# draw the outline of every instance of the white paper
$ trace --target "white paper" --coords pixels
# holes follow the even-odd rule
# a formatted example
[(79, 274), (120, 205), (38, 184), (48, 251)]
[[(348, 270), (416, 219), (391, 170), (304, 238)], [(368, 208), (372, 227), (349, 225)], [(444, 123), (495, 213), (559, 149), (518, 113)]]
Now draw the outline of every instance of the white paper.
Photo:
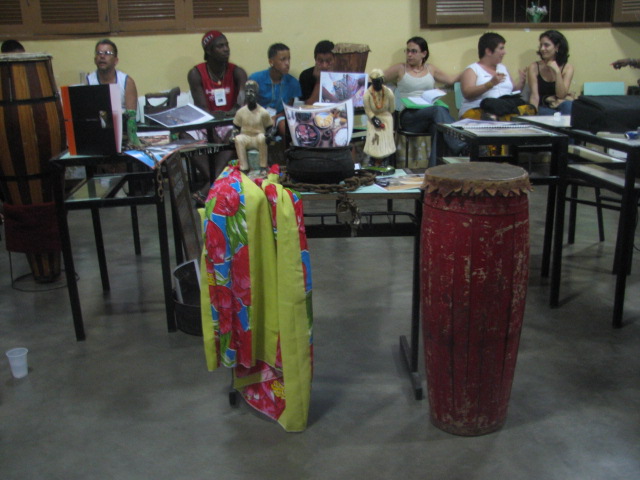
[(431, 103), (426, 101), (420, 96), (409, 96), (408, 99), (416, 105), (423, 106), (427, 106), (431, 105)]
[(421, 96), (422, 99), (428, 103), (426, 104), (432, 104), (439, 98), (446, 95), (446, 92), (440, 89), (430, 89), (432, 90), (427, 90), (422, 93)]

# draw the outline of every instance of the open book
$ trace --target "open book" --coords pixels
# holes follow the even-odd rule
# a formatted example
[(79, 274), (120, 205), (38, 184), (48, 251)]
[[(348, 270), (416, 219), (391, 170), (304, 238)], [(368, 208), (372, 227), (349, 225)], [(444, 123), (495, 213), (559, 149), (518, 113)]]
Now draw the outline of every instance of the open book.
[(189, 139), (182, 139), (167, 144), (151, 146), (140, 150), (128, 150), (124, 152), (125, 154), (135, 158), (152, 169), (156, 167), (163, 162), (174, 153), (178, 151), (186, 151), (198, 148), (206, 144), (206, 140), (196, 141)]
[(419, 109), (436, 105), (447, 106), (438, 99), (446, 95), (445, 91), (438, 89), (425, 90), (420, 96), (416, 95), (403, 98), (400, 99), (406, 108)]
[(415, 103), (419, 105), (431, 105), (439, 98), (446, 95), (446, 92), (440, 89), (430, 89), (432, 90), (427, 90), (423, 92), (420, 96), (410, 96), (409, 98)]
[(191, 104), (177, 107), (153, 114), (147, 114), (144, 116), (168, 128), (201, 124), (212, 120), (215, 118), (205, 111)]

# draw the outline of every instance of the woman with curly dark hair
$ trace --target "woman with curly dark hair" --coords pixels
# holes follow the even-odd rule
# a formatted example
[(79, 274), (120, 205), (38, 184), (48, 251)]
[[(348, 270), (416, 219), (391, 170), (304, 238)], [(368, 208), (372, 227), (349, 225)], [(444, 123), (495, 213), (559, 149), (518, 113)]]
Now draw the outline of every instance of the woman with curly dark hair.
[(558, 112), (569, 115), (571, 111), (573, 97), (569, 91), (574, 72), (573, 66), (567, 63), (569, 56), (569, 45), (564, 35), (555, 30), (549, 30), (542, 33), (539, 38), (539, 46), (538, 53), (540, 60), (532, 63), (528, 68), (528, 78), (531, 91), (529, 103), (537, 107), (539, 115), (548, 115)]

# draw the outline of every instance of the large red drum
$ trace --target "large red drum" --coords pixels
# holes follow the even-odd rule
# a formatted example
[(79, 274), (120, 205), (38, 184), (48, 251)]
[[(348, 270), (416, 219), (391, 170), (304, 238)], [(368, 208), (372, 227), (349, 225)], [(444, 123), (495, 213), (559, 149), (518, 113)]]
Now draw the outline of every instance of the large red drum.
[(48, 282), (55, 280), (60, 274), (60, 248), (54, 211), (52, 168), (49, 160), (66, 148), (66, 142), (62, 111), (53, 73), (50, 54), (0, 54), (0, 184), (5, 204), (7, 250), (26, 253), (35, 281)]
[(501, 428), (505, 421), (515, 368), (526, 298), (529, 256), (528, 192), (531, 188), (526, 170), (507, 164), (472, 162), (467, 164), (440, 165), (427, 170), (424, 182), (425, 191), (421, 238), (421, 287), (423, 330), (427, 383), (431, 421), (437, 427), (450, 433), (469, 436), (486, 434)]

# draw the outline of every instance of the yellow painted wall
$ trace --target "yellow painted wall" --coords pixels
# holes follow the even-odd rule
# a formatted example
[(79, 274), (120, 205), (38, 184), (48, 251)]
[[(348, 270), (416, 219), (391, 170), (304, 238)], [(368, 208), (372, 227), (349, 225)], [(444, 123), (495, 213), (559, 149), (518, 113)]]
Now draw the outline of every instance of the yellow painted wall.
[[(262, 31), (253, 33), (228, 33), (233, 62), (243, 67), (250, 73), (267, 67), (266, 51), (273, 42), (283, 42), (290, 46), (292, 55), (291, 73), (295, 76), (313, 64), (313, 49), (318, 40), (327, 39), (337, 42), (366, 43), (371, 49), (366, 69), (385, 68), (404, 59), (402, 51), (408, 38), (419, 34), (428, 40), (431, 52), (430, 62), (451, 73), (459, 71), (477, 59), (477, 38), (488, 29), (479, 28), (419, 30), (419, 0), (325, 0), (313, 3), (308, 0), (262, 0)], [(120, 69), (134, 77), (140, 94), (163, 90), (178, 85), (185, 92), (188, 88), (186, 77), (189, 68), (202, 61), (201, 34), (185, 34), (111, 37), (119, 47)], [(627, 57), (640, 58), (640, 27), (625, 28), (569, 29), (563, 31), (570, 44), (571, 62), (575, 67), (574, 90), (579, 92), (584, 81), (623, 80), (628, 85), (635, 85), (640, 71), (627, 68), (616, 72), (609, 64), (615, 59)], [(58, 86), (79, 83), (80, 73), (93, 69), (93, 49), (97, 38), (31, 41), (23, 42), (29, 52), (44, 51), (53, 54), (53, 66)], [(538, 36), (544, 29), (502, 29), (495, 29), (507, 39), (505, 63), (513, 75), (536, 59)]]

